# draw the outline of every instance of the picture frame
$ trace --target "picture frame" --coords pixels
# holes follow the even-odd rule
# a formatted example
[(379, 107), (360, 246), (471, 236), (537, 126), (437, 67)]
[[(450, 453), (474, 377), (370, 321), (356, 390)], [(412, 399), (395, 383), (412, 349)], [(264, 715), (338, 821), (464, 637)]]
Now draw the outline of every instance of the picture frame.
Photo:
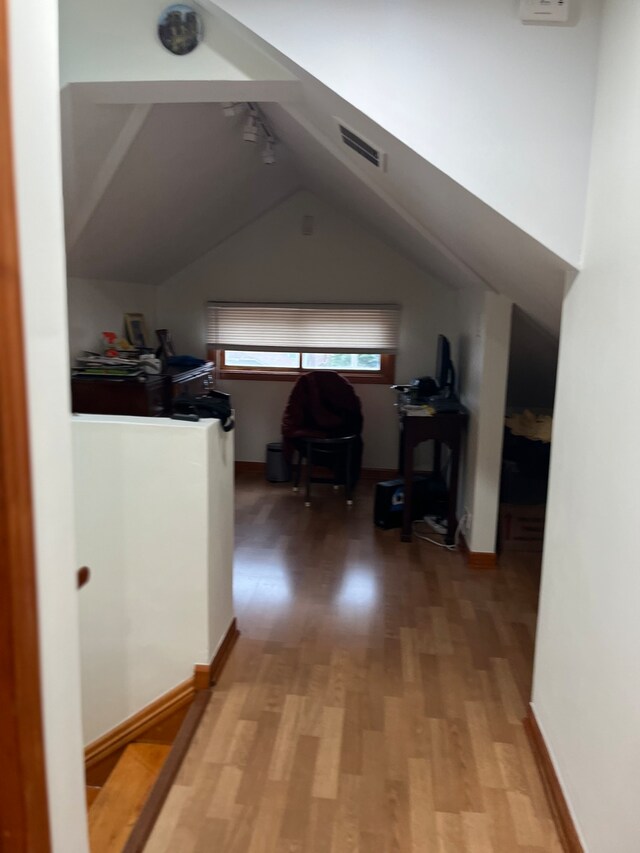
[(155, 329), (159, 344), (159, 351), (163, 358), (168, 358), (175, 356), (175, 351), (172, 340), (171, 332), (167, 329)]
[(150, 343), (146, 323), (144, 315), (140, 313), (126, 313), (124, 316), (125, 329), (127, 338), (132, 345), (141, 349), (150, 349)]

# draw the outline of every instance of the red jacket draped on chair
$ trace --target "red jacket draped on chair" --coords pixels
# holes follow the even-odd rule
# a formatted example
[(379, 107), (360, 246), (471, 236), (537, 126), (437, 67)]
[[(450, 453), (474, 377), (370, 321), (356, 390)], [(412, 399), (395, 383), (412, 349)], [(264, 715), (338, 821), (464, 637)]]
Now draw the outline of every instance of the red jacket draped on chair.
[[(351, 383), (334, 371), (313, 371), (298, 378), (290, 395), (282, 420), (283, 449), (286, 457), (290, 462), (296, 445), (295, 440), (308, 437), (327, 438), (362, 434), (363, 420), (361, 404)], [(361, 455), (362, 441), (358, 441), (358, 469)]]

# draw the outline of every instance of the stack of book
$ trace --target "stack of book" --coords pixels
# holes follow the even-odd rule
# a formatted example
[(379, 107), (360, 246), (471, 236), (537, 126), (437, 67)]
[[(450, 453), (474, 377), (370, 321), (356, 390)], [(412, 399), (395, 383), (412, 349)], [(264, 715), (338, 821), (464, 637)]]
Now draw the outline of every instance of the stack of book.
[(119, 377), (128, 377), (133, 378), (144, 375), (144, 371), (138, 359), (129, 357), (110, 357), (87, 353), (77, 358), (73, 373), (74, 377), (90, 376)]

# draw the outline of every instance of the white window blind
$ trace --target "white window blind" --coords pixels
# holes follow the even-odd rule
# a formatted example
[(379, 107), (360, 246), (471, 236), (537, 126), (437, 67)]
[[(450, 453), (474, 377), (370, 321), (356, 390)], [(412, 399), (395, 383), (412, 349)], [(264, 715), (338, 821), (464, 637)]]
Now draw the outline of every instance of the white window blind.
[(234, 350), (371, 353), (396, 353), (398, 346), (400, 307), (393, 305), (339, 305), (219, 303), (210, 302), (207, 306), (207, 343), (219, 349)]

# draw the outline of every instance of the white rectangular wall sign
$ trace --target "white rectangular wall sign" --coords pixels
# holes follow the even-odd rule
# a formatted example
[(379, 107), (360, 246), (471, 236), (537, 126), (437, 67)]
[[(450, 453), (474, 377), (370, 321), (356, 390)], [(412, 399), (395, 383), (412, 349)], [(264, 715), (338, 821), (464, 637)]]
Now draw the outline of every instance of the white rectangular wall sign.
[(525, 23), (534, 23), (543, 24), (548, 23), (567, 22), (569, 14), (569, 0), (521, 0), (520, 11), (521, 20)]

